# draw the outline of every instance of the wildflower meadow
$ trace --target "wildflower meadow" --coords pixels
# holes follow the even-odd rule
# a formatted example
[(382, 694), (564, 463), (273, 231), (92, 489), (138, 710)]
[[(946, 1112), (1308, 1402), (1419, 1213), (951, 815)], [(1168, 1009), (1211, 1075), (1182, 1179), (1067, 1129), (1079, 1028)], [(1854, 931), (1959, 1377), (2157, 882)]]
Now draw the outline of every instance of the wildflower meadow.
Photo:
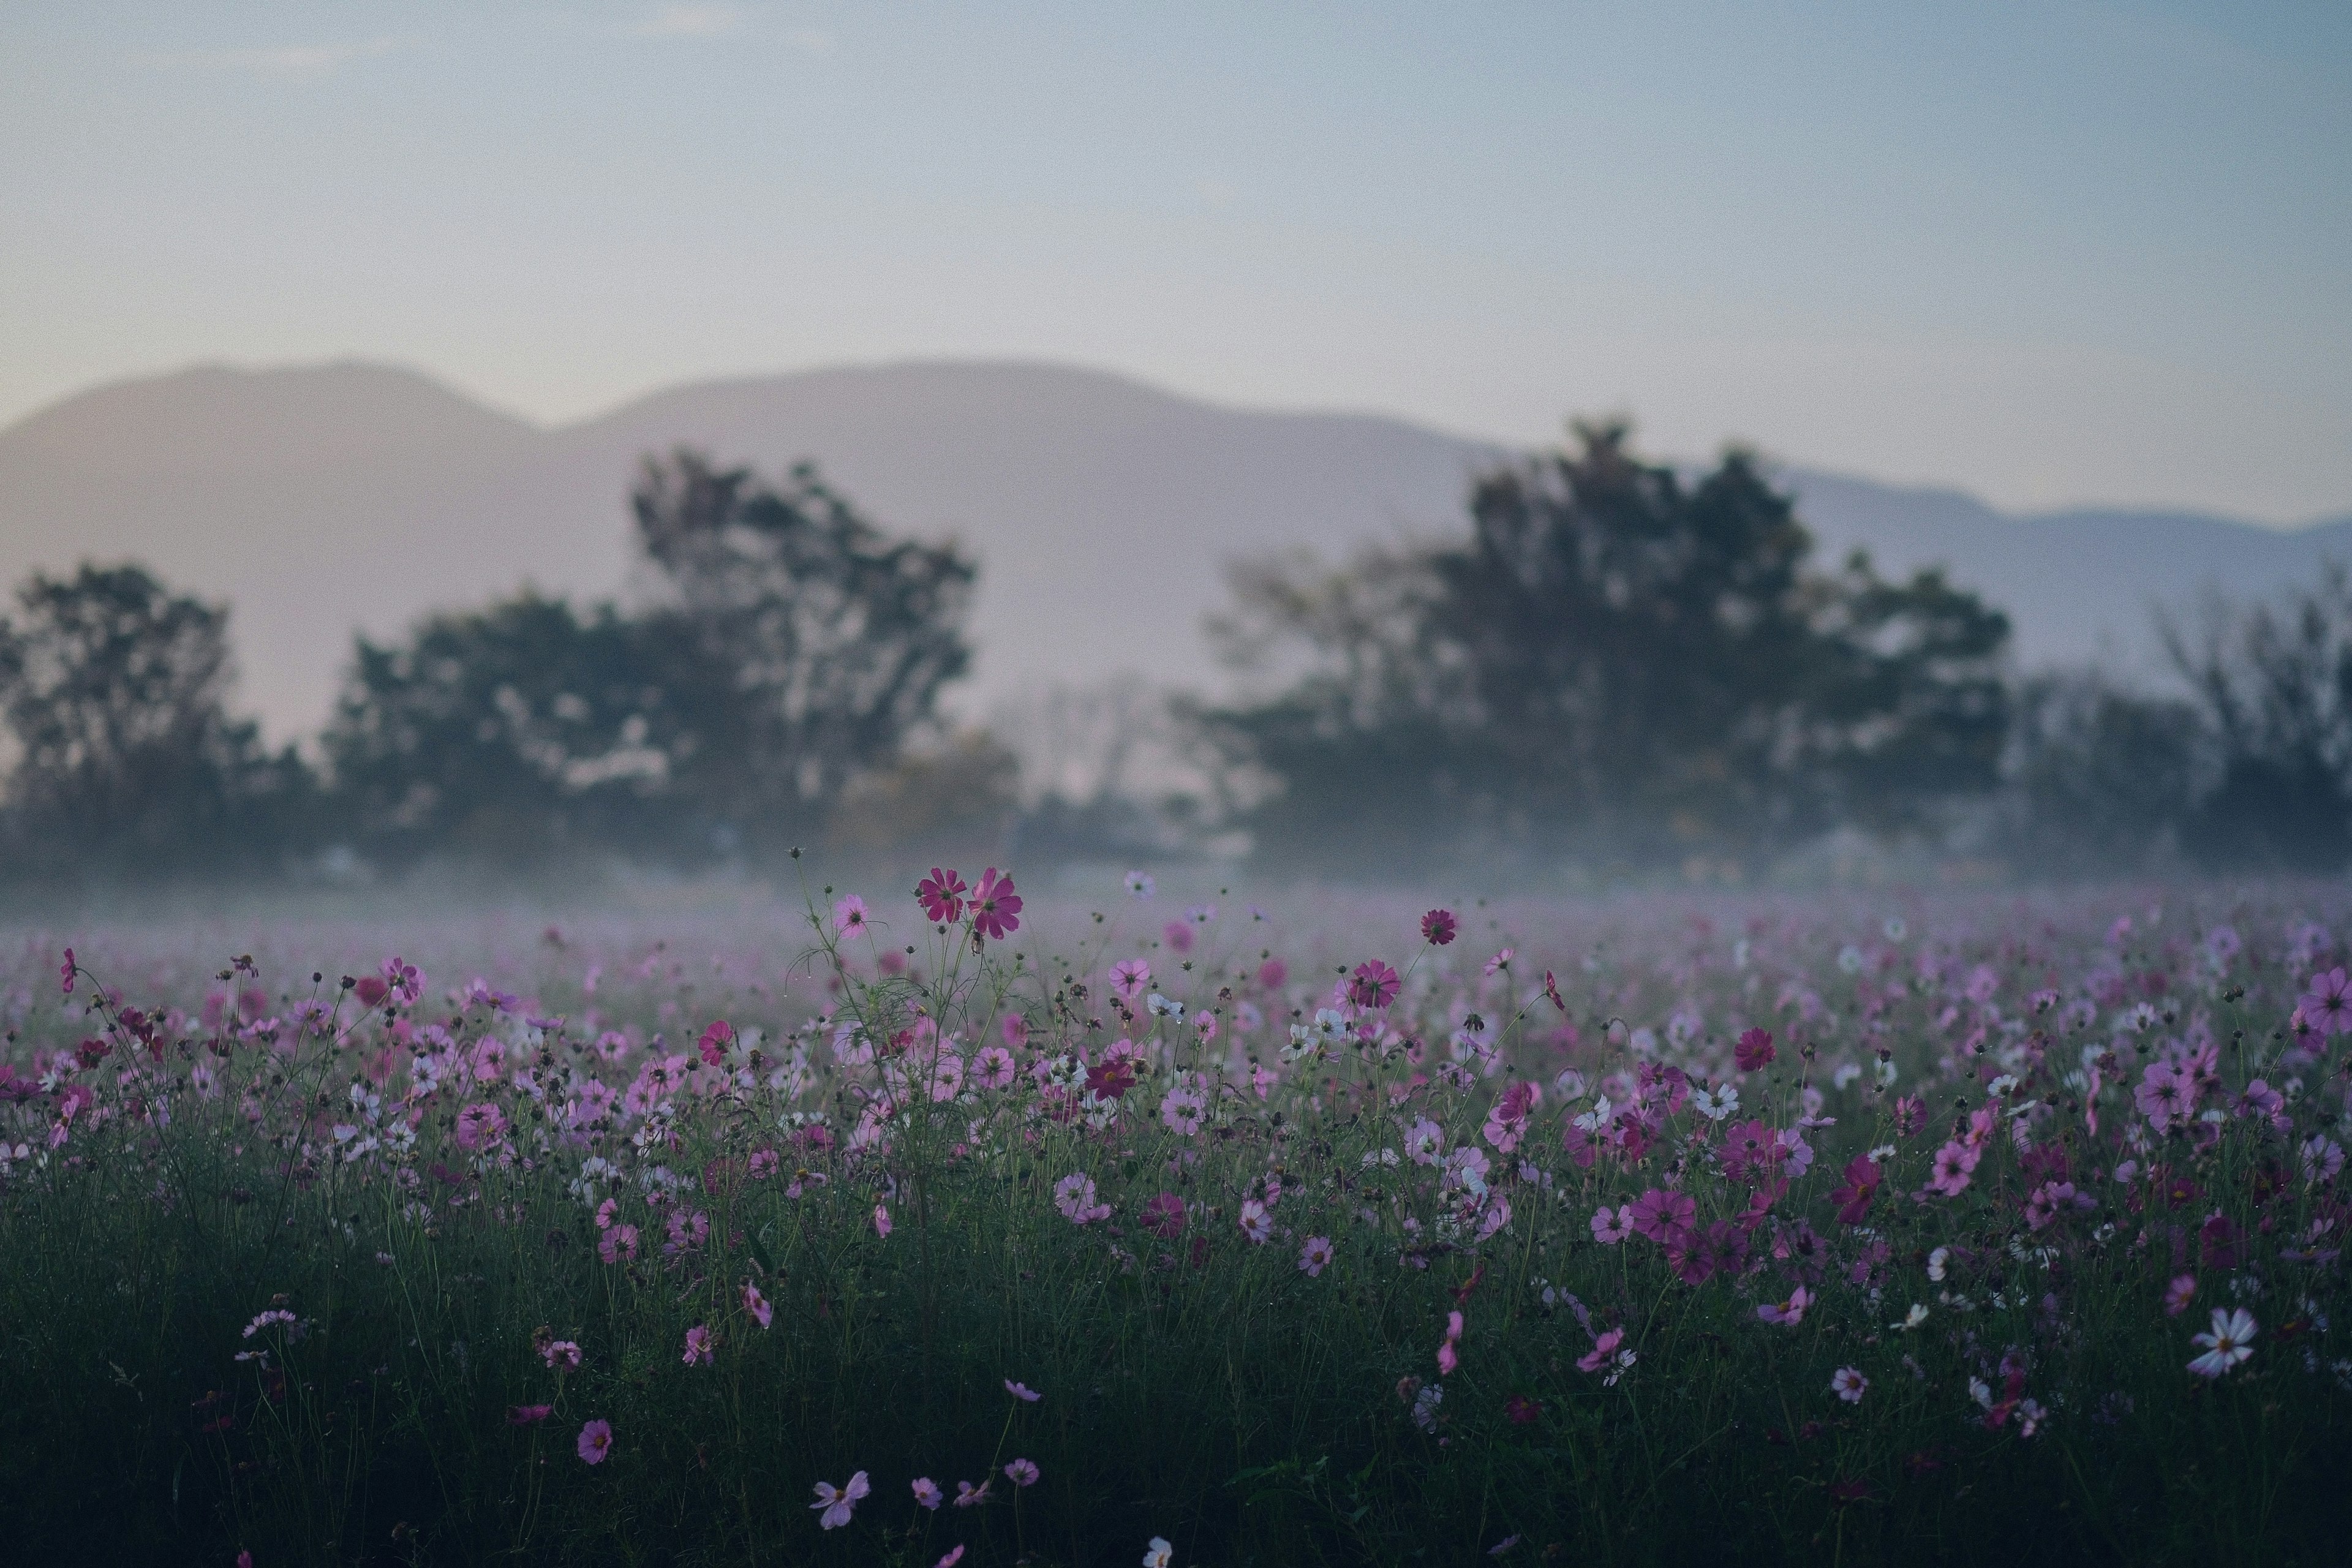
[(798, 902), (668, 922), (228, 921), (14, 932), (0, 957), (1, 1515), (12, 1561), (218, 1563), (1293, 1564), (1331, 1563), (2342, 1563), (2352, 1534), (2352, 1337), (2345, 1268), (2352, 910), (2333, 884), (2072, 894), (1629, 895), (1573, 904), (1158, 886), (1020, 888), (1004, 869), (940, 867), (911, 887), (806, 886)]

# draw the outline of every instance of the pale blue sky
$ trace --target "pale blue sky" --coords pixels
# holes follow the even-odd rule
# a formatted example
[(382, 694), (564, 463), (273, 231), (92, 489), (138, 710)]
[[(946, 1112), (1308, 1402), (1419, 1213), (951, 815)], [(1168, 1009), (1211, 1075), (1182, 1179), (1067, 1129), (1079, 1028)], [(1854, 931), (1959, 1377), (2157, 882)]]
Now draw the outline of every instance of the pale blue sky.
[(1630, 410), (1654, 448), (1696, 457), (1736, 437), (1785, 458), (1885, 478), (1956, 482), (2012, 507), (2101, 500), (2207, 507), (2277, 521), (2352, 510), (2352, 7), (2338, 4), (1427, 5), (117, 5), (81, 0), (0, 10), (0, 420), (102, 379), (213, 359), (257, 364), (354, 355), (413, 363), (533, 419), (568, 419), (686, 378), (902, 357), (1017, 355), (1097, 363), (1228, 402), (1381, 409), (1486, 436), (1536, 441), (1571, 412)]

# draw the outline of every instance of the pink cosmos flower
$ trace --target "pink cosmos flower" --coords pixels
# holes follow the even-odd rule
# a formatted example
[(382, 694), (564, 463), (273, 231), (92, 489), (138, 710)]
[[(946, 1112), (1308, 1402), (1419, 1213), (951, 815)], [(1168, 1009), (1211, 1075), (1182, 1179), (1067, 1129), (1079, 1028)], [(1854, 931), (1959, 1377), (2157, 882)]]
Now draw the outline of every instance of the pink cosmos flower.
[(1151, 972), (1150, 964), (1142, 959), (1130, 959), (1113, 963), (1110, 972), (1112, 990), (1123, 1000), (1132, 1005), (1143, 994), (1150, 981)]
[(1083, 1173), (1074, 1173), (1059, 1180), (1054, 1189), (1055, 1201), (1061, 1213), (1074, 1224), (1083, 1226), (1108, 1217), (1112, 1212), (1110, 1205), (1097, 1203), (1096, 1183)]
[(1142, 1212), (1142, 1223), (1146, 1230), (1161, 1239), (1173, 1239), (1183, 1230), (1186, 1215), (1185, 1205), (1179, 1195), (1170, 1192), (1161, 1192), (1145, 1203)]
[(867, 907), (862, 898), (849, 894), (836, 901), (832, 910), (834, 928), (837, 938), (845, 940), (866, 933), (870, 925)]
[(2250, 1342), (2257, 1333), (2257, 1322), (2246, 1310), (2216, 1308), (2212, 1312), (2210, 1331), (2192, 1336), (2193, 1342), (2207, 1348), (2188, 1364), (2189, 1371), (2210, 1379), (2218, 1378), (2252, 1355)]
[(591, 1466), (600, 1464), (607, 1458), (614, 1442), (610, 1423), (601, 1418), (585, 1423), (578, 1436), (575, 1447), (581, 1459)]
[(1945, 1196), (1957, 1196), (1970, 1184), (1973, 1171), (1981, 1158), (1981, 1150), (1955, 1140), (1946, 1142), (1935, 1156), (1927, 1189)]
[(2340, 966), (2313, 976), (2310, 991), (2300, 998), (2296, 1010), (2306, 1023), (2325, 1036), (2352, 1030), (2352, 980), (2348, 980), (2346, 969)]
[(1297, 1266), (1312, 1278), (1318, 1277), (1323, 1268), (1330, 1264), (1335, 1254), (1331, 1239), (1324, 1237), (1310, 1237), (1304, 1245)]
[(685, 1337), (683, 1362), (687, 1366), (708, 1365), (713, 1361), (712, 1336), (707, 1325), (698, 1324), (688, 1330)]
[(1855, 1226), (1862, 1222), (1882, 1181), (1881, 1168), (1865, 1156), (1859, 1156), (1846, 1163), (1843, 1173), (1844, 1183), (1831, 1192), (1830, 1200), (1838, 1206), (1836, 1217), (1842, 1225)]
[(1173, 1546), (1164, 1538), (1154, 1536), (1149, 1541), (1146, 1552), (1142, 1560), (1142, 1568), (1171, 1568)]
[(933, 1568), (955, 1568), (956, 1564), (960, 1563), (966, 1552), (966, 1546), (959, 1543), (939, 1560)]
[(919, 883), (916, 893), (928, 919), (938, 923), (952, 922), (961, 918), (965, 906), (963, 896), (969, 889), (959, 873), (933, 867), (929, 877)]
[(1039, 1478), (1039, 1468), (1032, 1461), (1024, 1458), (1017, 1458), (1004, 1466), (1004, 1473), (1017, 1487), (1025, 1488), (1034, 1484)]
[(820, 1528), (828, 1531), (844, 1526), (850, 1522), (855, 1503), (869, 1494), (870, 1487), (866, 1471), (860, 1470), (853, 1475), (845, 1485), (838, 1489), (823, 1480), (814, 1485), (818, 1500), (810, 1505), (812, 1510), (821, 1510)]
[(989, 1046), (979, 1051), (972, 1061), (971, 1083), (983, 1089), (998, 1092), (1012, 1086), (1016, 1075), (1015, 1062), (1011, 1051), (1002, 1046)]
[(1515, 949), (1506, 947), (1489, 959), (1484, 966), (1484, 974), (1490, 976), (1507, 969), (1515, 954)]
[(1449, 1375), (1458, 1369), (1460, 1358), (1457, 1347), (1465, 1330), (1464, 1315), (1460, 1310), (1448, 1312), (1446, 1331), (1437, 1352), (1437, 1359), (1442, 1375)]
[(773, 1311), (772, 1306), (753, 1282), (746, 1280), (742, 1288), (742, 1300), (745, 1310), (763, 1331), (771, 1327)]
[(59, 968), (63, 994), (68, 995), (73, 994), (78, 969), (74, 951), (71, 947), (66, 947)]
[(2170, 1064), (2159, 1061), (2148, 1066), (2135, 1091), (2135, 1103), (2147, 1119), (2152, 1131), (2161, 1133), (2176, 1122), (2188, 1122), (2194, 1113), (2198, 1091), (2195, 1075), (2177, 1069)]
[(1372, 960), (1358, 965), (1352, 973), (1348, 989), (1349, 999), (1355, 1006), (1377, 1011), (1387, 1008), (1394, 1001), (1400, 987), (1400, 978), (1397, 972), (1381, 961)]
[(1015, 893), (1012, 877), (991, 867), (986, 869), (971, 900), (975, 934), (1000, 941), (1019, 927), (1024, 900)]
[(2197, 1280), (2192, 1274), (2183, 1273), (2173, 1278), (2164, 1290), (2162, 1299), (2165, 1312), (2168, 1316), (2178, 1317), (2185, 1310), (2193, 1298), (2197, 1288)]
[(893, 1227), (893, 1222), (887, 1205), (877, 1204), (873, 1215), (873, 1225), (878, 1237), (887, 1239)]
[(1696, 1202), (1686, 1194), (1651, 1189), (1640, 1195), (1626, 1210), (1628, 1221), (1636, 1233), (1663, 1245), (1675, 1236), (1687, 1234), (1695, 1224)]
[(623, 1260), (634, 1260), (638, 1255), (639, 1234), (637, 1227), (632, 1225), (615, 1225), (604, 1232), (599, 1242), (599, 1255), (606, 1264), (614, 1264)]
[(1760, 1028), (1750, 1028), (1740, 1036), (1735, 1047), (1735, 1063), (1741, 1072), (1759, 1071), (1770, 1064), (1776, 1058), (1772, 1034)]
[(986, 1501), (993, 1483), (992, 1479), (983, 1482), (976, 1490), (969, 1481), (958, 1480), (958, 1496), (954, 1500), (954, 1507), (966, 1508), (981, 1505)]
[(1598, 1208), (1591, 1220), (1591, 1226), (1596, 1240), (1603, 1245), (1613, 1246), (1620, 1244), (1633, 1233), (1633, 1209), (1629, 1205), (1613, 1210), (1604, 1204)]
[(1262, 1245), (1271, 1238), (1273, 1227), (1265, 1205), (1258, 1200), (1250, 1198), (1242, 1205), (1238, 1220), (1239, 1226), (1252, 1243)]
[(944, 1500), (944, 1494), (939, 1487), (930, 1478), (917, 1478), (909, 1485), (918, 1505), (928, 1510), (936, 1510)]
[(1580, 1371), (1589, 1373), (1599, 1372), (1612, 1361), (1624, 1339), (1622, 1328), (1610, 1330), (1597, 1336), (1591, 1352), (1580, 1358), (1576, 1363)]
[(1008, 1379), (1003, 1382), (1007, 1392), (1022, 1402), (1034, 1404), (1041, 1400), (1042, 1394), (1028, 1388), (1024, 1384)]
[(485, 1101), (466, 1106), (457, 1116), (455, 1139), (460, 1147), (470, 1152), (495, 1147), (503, 1140), (508, 1125), (505, 1116), (496, 1105)]
[(582, 1364), (582, 1349), (576, 1342), (566, 1340), (551, 1342), (541, 1348), (541, 1354), (546, 1365), (551, 1370), (561, 1366), (566, 1369), (576, 1369)]
[(1758, 1317), (1765, 1322), (1793, 1327), (1801, 1323), (1806, 1310), (1813, 1298), (1804, 1286), (1799, 1285), (1786, 1300), (1776, 1304), (1759, 1304), (1757, 1309)]
[(519, 1426), (535, 1424), (543, 1421), (551, 1414), (552, 1405), (510, 1405), (507, 1417), (509, 1424)]
[(1425, 913), (1421, 923), (1421, 931), (1424, 940), (1433, 945), (1441, 946), (1451, 944), (1457, 932), (1457, 921), (1452, 911), (1443, 909), (1435, 909)]
[(1859, 1404), (1869, 1386), (1869, 1379), (1858, 1370), (1851, 1366), (1840, 1367), (1833, 1374), (1830, 1386), (1840, 1400), (1851, 1404)]

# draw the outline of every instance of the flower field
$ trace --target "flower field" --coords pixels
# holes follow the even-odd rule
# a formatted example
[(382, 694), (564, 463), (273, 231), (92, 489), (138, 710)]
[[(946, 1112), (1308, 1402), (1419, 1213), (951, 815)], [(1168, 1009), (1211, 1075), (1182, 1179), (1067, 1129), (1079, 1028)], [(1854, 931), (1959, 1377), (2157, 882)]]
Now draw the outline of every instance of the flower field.
[(795, 907), (549, 927), (506, 919), (16, 931), (0, 950), (1, 1520), (25, 1562), (1077, 1564), (1767, 1562), (2337, 1563), (2352, 1521), (2352, 1338), (2346, 1278), (2352, 911), (2336, 887), (2180, 888), (2074, 895), (1633, 897), (1566, 905), (1153, 888), (1025, 895), (1007, 874), (936, 869), (915, 890), (810, 887)]

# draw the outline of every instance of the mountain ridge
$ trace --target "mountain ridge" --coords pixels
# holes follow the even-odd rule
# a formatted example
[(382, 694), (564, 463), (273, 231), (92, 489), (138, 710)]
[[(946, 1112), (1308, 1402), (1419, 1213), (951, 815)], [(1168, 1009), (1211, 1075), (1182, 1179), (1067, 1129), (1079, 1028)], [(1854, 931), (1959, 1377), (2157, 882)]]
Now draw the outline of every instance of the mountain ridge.
[[(1219, 678), (1199, 624), (1223, 599), (1223, 565), (1234, 556), (1302, 546), (1338, 555), (1357, 543), (1457, 526), (1470, 477), (1514, 450), (1380, 413), (1232, 408), (1113, 372), (1034, 361), (920, 360), (682, 382), (583, 419), (546, 427), (489, 405), (427, 372), (351, 359), (257, 370), (212, 363), (87, 388), (0, 429), (0, 583), (89, 557), (145, 559), (176, 585), (233, 602), (245, 700), (281, 737), (312, 730), (325, 715), (355, 628), (383, 639), (433, 609), (465, 607), (524, 584), (586, 599), (625, 595), (629, 582), (625, 489), (642, 456), (687, 443), (771, 472), (809, 458), (867, 513), (893, 530), (960, 540), (981, 559), (975, 680), (959, 700), (967, 712), (1039, 683), (1130, 671), (1168, 684), (1213, 685)], [(2182, 604), (2209, 584), (2236, 594), (2266, 593), (2352, 551), (2352, 514), (2284, 530), (2199, 512), (2093, 507), (2013, 516), (1952, 487), (1897, 485), (1776, 462), (1827, 563), (1864, 548), (1889, 572), (1939, 563), (2012, 613), (2025, 665), (2101, 658), (2127, 668), (2151, 666), (2150, 603)]]

